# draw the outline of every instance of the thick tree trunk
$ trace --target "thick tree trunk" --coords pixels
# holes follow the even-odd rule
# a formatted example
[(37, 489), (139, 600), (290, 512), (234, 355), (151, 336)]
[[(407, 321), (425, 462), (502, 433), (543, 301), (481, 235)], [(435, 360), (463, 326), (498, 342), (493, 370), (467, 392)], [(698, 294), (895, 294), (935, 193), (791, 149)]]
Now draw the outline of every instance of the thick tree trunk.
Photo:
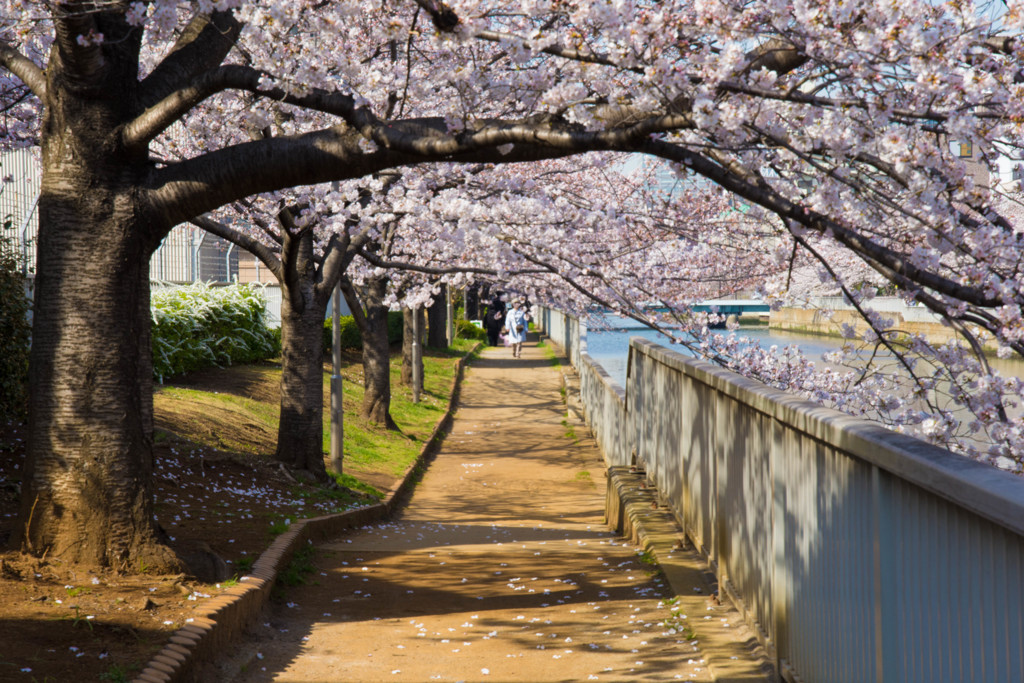
[(123, 571), (180, 571), (181, 563), (161, 541), (153, 521), (152, 375), (148, 260), (153, 246), (154, 224), (136, 205), (133, 189), (92, 159), (92, 164), (61, 148), (69, 143), (51, 136), (43, 151), (44, 171), (40, 204), (40, 227), (30, 377), (28, 460), (14, 545), (34, 554), (90, 566), (107, 566)]
[(282, 267), (277, 275), (282, 288), (282, 372), (280, 390), (280, 411), (276, 459), (297, 470), (309, 472), (318, 481), (327, 481), (323, 444), (324, 378), (323, 362), (324, 358), (323, 327), (330, 289), (316, 287), (317, 271), (313, 256), (313, 235), (311, 231), (289, 229), (290, 220), (282, 214)]
[(137, 77), (137, 32), (116, 18), (101, 25), (111, 43), (102, 56), (83, 50), (84, 62), (70, 67), (63, 60), (72, 56), (60, 32), (46, 71), (47, 91), (41, 132), (43, 177), (39, 205), (39, 236), (32, 347), (30, 356), (28, 453), (18, 524), (11, 543), (28, 552), (70, 563), (128, 571), (181, 571), (182, 565), (160, 537), (153, 518), (152, 376), (148, 258), (170, 227), (162, 214), (149, 213), (142, 195), (151, 166), (146, 150), (129, 151), (120, 146), (119, 128), (129, 115)]
[(295, 469), (309, 471), (317, 480), (326, 480), (323, 443), (324, 373), (323, 325), (326, 305), (317, 305), (313, 302), (301, 307), (295, 307), (288, 285), (282, 285), (282, 371), (280, 389), (280, 413), (276, 459)]
[(448, 348), (447, 329), (447, 284), (441, 284), (440, 289), (440, 293), (435, 297), (433, 305), (428, 310), (429, 327), (428, 332), (428, 345), (435, 348)]
[(361, 411), (361, 416), (373, 422), (383, 425), (389, 429), (398, 429), (390, 414), (391, 389), (390, 384), (390, 348), (387, 325), (388, 309), (383, 303), (387, 285), (386, 280), (379, 278), (370, 281), (366, 291), (365, 304), (365, 329), (361, 330), (363, 338), (363, 362), (365, 391)]

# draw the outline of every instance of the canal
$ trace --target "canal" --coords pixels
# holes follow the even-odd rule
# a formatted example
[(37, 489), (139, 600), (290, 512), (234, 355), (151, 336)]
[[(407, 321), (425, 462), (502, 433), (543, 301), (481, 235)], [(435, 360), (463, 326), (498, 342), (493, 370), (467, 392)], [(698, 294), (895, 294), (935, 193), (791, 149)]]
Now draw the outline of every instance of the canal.
[[(663, 345), (687, 356), (694, 355), (681, 345), (674, 344), (664, 335), (648, 328), (637, 327), (628, 329), (618, 328), (609, 330), (589, 329), (587, 333), (587, 352), (595, 361), (599, 363), (620, 386), (625, 387), (629, 340), (632, 336), (639, 336)], [(799, 347), (803, 353), (816, 362), (820, 362), (823, 355), (842, 346), (842, 339), (823, 336), (808, 335), (779, 330), (771, 329), (766, 326), (744, 326), (736, 331), (737, 336), (749, 338), (765, 349), (775, 345), (781, 347), (795, 345)], [(722, 334), (729, 334), (728, 330), (722, 330)]]
[[(666, 336), (630, 320), (608, 319), (606, 323), (614, 329), (587, 329), (587, 351), (594, 360), (604, 367), (613, 380), (625, 387), (629, 340), (633, 336), (639, 336), (656, 342), (687, 356), (695, 355), (682, 346), (673, 343)], [(844, 340), (836, 337), (813, 335), (775, 329), (763, 326), (742, 326), (734, 333), (739, 337), (746, 337), (766, 349), (774, 345), (780, 347), (795, 345), (811, 360), (820, 365), (824, 363), (822, 356), (841, 347)], [(1024, 359), (1001, 359), (989, 357), (989, 364), (1003, 376), (1024, 377)], [(720, 330), (724, 334), (730, 334), (729, 330)]]

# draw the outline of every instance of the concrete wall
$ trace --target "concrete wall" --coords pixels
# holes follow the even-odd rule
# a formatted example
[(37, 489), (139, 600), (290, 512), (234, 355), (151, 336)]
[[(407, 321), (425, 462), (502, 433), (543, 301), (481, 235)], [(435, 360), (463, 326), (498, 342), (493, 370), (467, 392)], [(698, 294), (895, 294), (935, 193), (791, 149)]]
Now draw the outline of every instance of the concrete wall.
[[(1024, 671), (1024, 480), (874, 424), (822, 407), (638, 338), (632, 339), (626, 389), (613, 385), (582, 349), (578, 367), (587, 418), (609, 465), (639, 463), (696, 545), (705, 553), (722, 586), (755, 628), (786, 679), (794, 681), (1022, 681)], [(561, 315), (552, 311), (540, 320), (548, 323)]]
[(533, 311), (536, 325), (553, 341), (561, 347), (574, 366), (579, 367), (580, 354), (586, 343), (586, 327), (577, 319), (560, 313), (551, 309), (539, 306), (535, 306)]
[(632, 436), (627, 418), (624, 389), (614, 382), (601, 366), (592, 360), (584, 351), (580, 356), (580, 363), (576, 366), (580, 376), (580, 390), (585, 418), (601, 448), (608, 466), (627, 466), (632, 464)]
[[(769, 313), (769, 327), (790, 331), (840, 336), (843, 323), (853, 326), (859, 336), (869, 328), (859, 313), (839, 297), (823, 297), (814, 301), (811, 308), (785, 308)], [(907, 306), (901, 299), (892, 297), (881, 297), (868, 302), (868, 307), (893, 320), (892, 329), (903, 335), (920, 334), (934, 344), (942, 344), (957, 340), (959, 336), (952, 328), (942, 324), (941, 319), (923, 306)], [(991, 341), (991, 335), (973, 326), (968, 326), (983, 344), (995, 351), (995, 346)]]

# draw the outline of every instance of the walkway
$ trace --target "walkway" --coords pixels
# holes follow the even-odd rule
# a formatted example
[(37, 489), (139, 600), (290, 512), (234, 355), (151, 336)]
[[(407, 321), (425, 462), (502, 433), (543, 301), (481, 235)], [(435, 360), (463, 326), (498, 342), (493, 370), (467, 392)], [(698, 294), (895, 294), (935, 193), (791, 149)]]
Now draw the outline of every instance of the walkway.
[[(757, 665), (738, 644), (745, 638), (738, 627), (726, 649), (710, 649), (706, 641), (722, 642), (721, 634), (738, 620), (734, 611), (709, 603), (707, 584), (671, 588), (627, 542), (608, 531), (603, 520), (605, 477), (599, 454), (590, 439), (574, 440), (561, 402), (559, 373), (546, 350), (531, 342), (517, 361), (504, 349), (489, 349), (469, 370), (452, 430), (403, 512), (392, 522), (361, 530), (320, 547), (315, 584), (291, 589), (234, 660), (235, 681), (549, 681), (616, 680), (762, 681)], [(681, 594), (681, 611), (666, 604), (674, 589)], [(702, 569), (694, 563), (689, 581)]]

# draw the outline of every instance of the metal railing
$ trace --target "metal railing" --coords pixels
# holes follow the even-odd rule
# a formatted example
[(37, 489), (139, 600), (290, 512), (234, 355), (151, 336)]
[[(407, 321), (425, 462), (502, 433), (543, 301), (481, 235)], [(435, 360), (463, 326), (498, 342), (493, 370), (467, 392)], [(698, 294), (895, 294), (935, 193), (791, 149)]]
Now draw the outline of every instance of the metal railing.
[(250, 261), (255, 257), (236, 248), (234, 244), (208, 233), (197, 227), (185, 225), (179, 225), (172, 229), (152, 256), (150, 262), (150, 276), (153, 281), (184, 283), (201, 281), (208, 282), (225, 282), (248, 281), (240, 275), (240, 260), (247, 256)]
[[(173, 228), (152, 256), (150, 263), (151, 280), (160, 282), (189, 283), (200, 281), (209, 282), (266, 282), (274, 278), (258, 265), (254, 256), (237, 248), (231, 243), (193, 226), (183, 224)], [(38, 208), (41, 186), (37, 148), (25, 148), (0, 154), (0, 239), (0, 247), (15, 258), (24, 275), (31, 276), (36, 272), (36, 248), (39, 225)]]
[(3, 240), (3, 246), (15, 258), (26, 278), (34, 273), (36, 236), (38, 228), (37, 208), (40, 191), (40, 178), (37, 172), (36, 149), (26, 148), (3, 153), (0, 157), (0, 207), (0, 236)]
[[(1024, 667), (1024, 480), (858, 418), (822, 407), (639, 338), (631, 339), (626, 389), (617, 386), (585, 352), (578, 333), (565, 348), (576, 348), (585, 415), (609, 465), (640, 464), (697, 547), (705, 554), (720, 583), (758, 632), (783, 677), (790, 681), (853, 682), (1023, 681)], [(583, 327), (554, 311), (544, 311), (537, 320), (559, 345), (566, 331)]]

